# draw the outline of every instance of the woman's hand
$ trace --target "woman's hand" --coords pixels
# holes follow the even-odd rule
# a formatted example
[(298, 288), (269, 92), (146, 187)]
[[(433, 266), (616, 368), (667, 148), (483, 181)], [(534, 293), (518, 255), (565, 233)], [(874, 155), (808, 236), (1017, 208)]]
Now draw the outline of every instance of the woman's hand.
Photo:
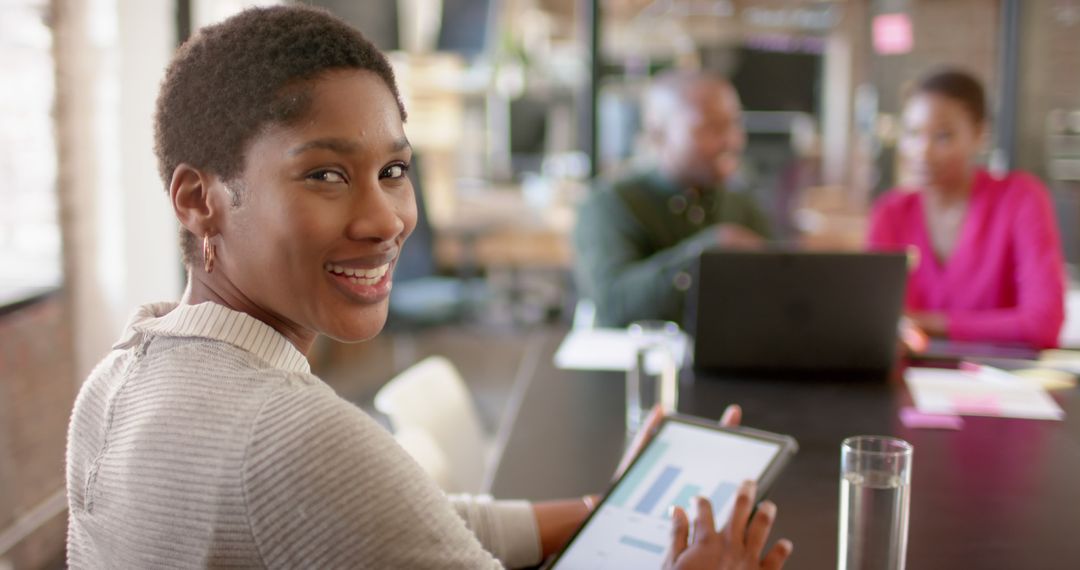
[(907, 315), (915, 325), (929, 336), (938, 337), (944, 337), (948, 336), (949, 323), (947, 315), (939, 312), (912, 312)]
[[(662, 421), (664, 416), (662, 406), (657, 403), (652, 409), (635, 436), (633, 441), (624, 454), (614, 474), (614, 481), (619, 478), (644, 448)], [(741, 423), (742, 412), (740, 406), (734, 404), (727, 406), (718, 423), (724, 427), (732, 427), (737, 426)]]
[(664, 564), (665, 570), (738, 570), (751, 569), (776, 570), (782, 567), (793, 551), (793, 544), (785, 539), (779, 540), (763, 557), (762, 552), (775, 519), (777, 510), (775, 504), (765, 500), (751, 519), (756, 488), (754, 482), (748, 481), (740, 487), (730, 523), (720, 533), (715, 530), (712, 507), (708, 500), (702, 497), (697, 498), (697, 514), (692, 527), (684, 510), (675, 506), (672, 515), (673, 531), (672, 544)]
[[(533, 503), (533, 510), (539, 531), (542, 552), (544, 557), (559, 551), (601, 499), (601, 495), (589, 495), (578, 499), (571, 499)], [(624, 455), (615, 473), (616, 480), (624, 471), (645, 446), (663, 419), (663, 411), (658, 403), (651, 411), (628, 450)], [(741, 420), (741, 409), (736, 405), (728, 405), (719, 423), (726, 427), (737, 426)]]
[(898, 326), (898, 334), (901, 346), (905, 354), (922, 354), (928, 349), (929, 343), (929, 335), (909, 316), (905, 315), (900, 320)]

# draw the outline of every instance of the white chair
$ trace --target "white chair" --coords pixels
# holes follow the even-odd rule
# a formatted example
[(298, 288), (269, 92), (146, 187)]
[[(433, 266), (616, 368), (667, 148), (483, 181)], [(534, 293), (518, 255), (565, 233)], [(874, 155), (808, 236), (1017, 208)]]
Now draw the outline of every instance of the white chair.
[(377, 393), (374, 403), (377, 410), (389, 417), (397, 440), (441, 487), (446, 493), (483, 493), (490, 455), (491, 444), (483, 430), (474, 404), (463, 380), (451, 362), (440, 356), (432, 356), (405, 370), (389, 382)]
[(595, 302), (587, 298), (580, 298), (576, 303), (572, 321), (572, 329), (590, 329), (595, 327), (596, 317), (596, 307)]

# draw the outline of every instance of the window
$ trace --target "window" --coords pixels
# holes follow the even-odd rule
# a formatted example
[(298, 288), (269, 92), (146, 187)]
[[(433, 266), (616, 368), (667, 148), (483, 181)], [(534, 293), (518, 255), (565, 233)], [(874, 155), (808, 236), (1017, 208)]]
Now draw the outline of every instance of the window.
[(52, 49), (53, 35), (47, 21), (49, 0), (6, 0), (0, 24), (0, 84), (6, 87), (0, 90), (0, 173), (4, 174), (0, 187), (0, 306), (16, 302), (59, 286), (61, 281), (61, 235), (59, 225), (57, 187), (57, 153), (52, 112), (55, 88), (54, 62)]

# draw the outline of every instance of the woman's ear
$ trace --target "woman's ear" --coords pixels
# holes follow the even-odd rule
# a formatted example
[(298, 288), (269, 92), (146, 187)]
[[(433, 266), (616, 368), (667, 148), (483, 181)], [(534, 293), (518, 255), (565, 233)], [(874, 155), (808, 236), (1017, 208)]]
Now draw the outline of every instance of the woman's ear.
[(170, 198), (176, 217), (181, 224), (196, 236), (215, 235), (219, 232), (218, 207), (219, 203), (210, 190), (217, 181), (216, 177), (193, 167), (185, 163), (181, 163), (174, 169), (169, 189)]

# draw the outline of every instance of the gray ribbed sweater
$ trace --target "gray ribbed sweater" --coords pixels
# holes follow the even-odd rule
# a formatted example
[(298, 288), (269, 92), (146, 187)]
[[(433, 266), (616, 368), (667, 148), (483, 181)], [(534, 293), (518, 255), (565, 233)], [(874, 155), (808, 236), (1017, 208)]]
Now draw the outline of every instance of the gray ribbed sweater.
[(284, 337), (255, 318), (209, 303), (194, 305), (157, 304), (141, 307), (113, 351), (99, 364), (80, 391), (70, 423), (67, 457), (67, 480), (69, 503), (68, 562), (72, 568), (233, 567), (306, 568), (477, 568), (501, 566), (491, 553), (510, 566), (537, 564), (540, 558), (537, 528), (530, 504), (523, 502), (493, 502), (479, 497), (448, 500), (384, 429), (310, 373), (307, 361)]

